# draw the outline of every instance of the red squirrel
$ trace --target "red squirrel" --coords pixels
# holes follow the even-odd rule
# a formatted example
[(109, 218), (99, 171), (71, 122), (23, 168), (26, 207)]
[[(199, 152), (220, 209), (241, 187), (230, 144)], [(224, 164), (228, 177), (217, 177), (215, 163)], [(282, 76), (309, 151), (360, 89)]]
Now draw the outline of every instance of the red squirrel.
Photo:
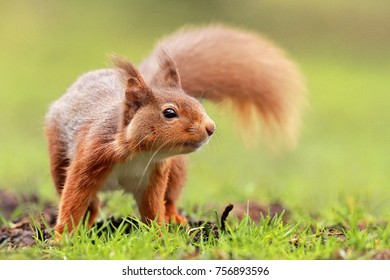
[(300, 73), (294, 63), (276, 46), (258, 34), (220, 25), (194, 28), (185, 28), (159, 42), (153, 52), (136, 68), (125, 58), (114, 58), (114, 68), (92, 71), (80, 76), (61, 98), (52, 104), (47, 114), (45, 127), (48, 140), (51, 175), (60, 198), (58, 219), (54, 229), (60, 235), (66, 227), (69, 232), (87, 216), (89, 227), (93, 224), (99, 212), (98, 191), (117, 188), (132, 193), (136, 201), (141, 218), (146, 222), (156, 219), (158, 223), (171, 222), (186, 224), (186, 219), (179, 214), (177, 202), (186, 177), (186, 160), (184, 155), (195, 151), (208, 142), (216, 127), (198, 100), (203, 98), (216, 102), (230, 101), (234, 110), (246, 123), (255, 115), (259, 115), (265, 128), (281, 131), (288, 141), (293, 141), (300, 125), (300, 112), (305, 101), (304, 86)]

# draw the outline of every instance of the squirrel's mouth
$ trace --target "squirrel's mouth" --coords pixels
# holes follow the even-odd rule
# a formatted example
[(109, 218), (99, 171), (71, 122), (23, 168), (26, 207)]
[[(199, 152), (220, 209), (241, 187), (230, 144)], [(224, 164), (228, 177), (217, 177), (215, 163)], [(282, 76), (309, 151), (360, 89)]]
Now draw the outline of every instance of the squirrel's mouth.
[(203, 145), (207, 144), (210, 138), (210, 137), (205, 138), (207, 139), (195, 140), (189, 140), (177, 143), (173, 149), (171, 149), (169, 150), (175, 153), (175, 152), (179, 154), (185, 154), (194, 152), (200, 149)]
[(195, 142), (190, 141), (186, 142), (182, 145), (185, 147), (191, 148), (195, 150), (199, 149), (203, 144), (203, 142)]
[(207, 144), (210, 139), (210, 137), (206, 137), (208, 138), (203, 139), (200, 141), (187, 141), (182, 144), (183, 147), (189, 148), (195, 151), (199, 149), (204, 145)]

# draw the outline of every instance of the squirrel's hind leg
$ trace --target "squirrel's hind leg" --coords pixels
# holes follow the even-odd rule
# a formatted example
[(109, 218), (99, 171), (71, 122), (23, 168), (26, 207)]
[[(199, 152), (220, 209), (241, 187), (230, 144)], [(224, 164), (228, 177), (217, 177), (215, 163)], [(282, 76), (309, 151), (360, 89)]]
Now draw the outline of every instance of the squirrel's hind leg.
[(184, 186), (186, 179), (186, 170), (187, 162), (185, 156), (178, 156), (173, 158), (169, 175), (167, 189), (165, 195), (165, 209), (166, 207), (165, 216), (165, 220), (168, 222), (173, 222), (179, 224), (187, 224), (186, 218), (180, 215), (178, 210), (177, 203), (181, 193), (181, 191)]
[(60, 139), (60, 132), (58, 128), (54, 125), (53, 125), (46, 128), (46, 132), (48, 139), (48, 143), (50, 162), (50, 170), (53, 182), (59, 195), (61, 195), (65, 182), (67, 174), (67, 169), (70, 163), (69, 159), (66, 156), (67, 151), (65, 143)]

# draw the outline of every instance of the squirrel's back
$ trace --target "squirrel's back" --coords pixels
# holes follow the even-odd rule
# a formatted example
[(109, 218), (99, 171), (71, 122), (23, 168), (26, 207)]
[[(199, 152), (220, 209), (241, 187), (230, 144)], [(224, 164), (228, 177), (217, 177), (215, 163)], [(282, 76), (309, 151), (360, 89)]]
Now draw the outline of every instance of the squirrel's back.
[(92, 71), (81, 75), (68, 89), (65, 94), (51, 105), (46, 116), (46, 120), (47, 126), (54, 126), (61, 127), (59, 138), (67, 145), (66, 149), (68, 158), (73, 158), (74, 150), (76, 146), (77, 134), (82, 130), (85, 124), (100, 130), (106, 126), (115, 127), (119, 117), (118, 110), (123, 102), (124, 96), (124, 88), (117, 69), (102, 69)]
[(193, 28), (185, 28), (159, 42), (154, 52), (142, 62), (139, 68), (146, 80), (152, 80), (157, 70), (156, 66), (158, 57), (161, 52), (167, 52), (176, 63), (181, 79), (183, 89), (189, 94), (195, 97), (208, 99), (219, 103), (229, 101), (245, 124), (253, 120), (256, 115), (260, 115), (264, 129), (273, 132), (280, 132), (289, 144), (293, 144), (300, 127), (301, 108), (305, 101), (305, 87), (300, 73), (293, 61), (288, 58), (283, 51), (268, 40), (257, 34), (219, 25)]

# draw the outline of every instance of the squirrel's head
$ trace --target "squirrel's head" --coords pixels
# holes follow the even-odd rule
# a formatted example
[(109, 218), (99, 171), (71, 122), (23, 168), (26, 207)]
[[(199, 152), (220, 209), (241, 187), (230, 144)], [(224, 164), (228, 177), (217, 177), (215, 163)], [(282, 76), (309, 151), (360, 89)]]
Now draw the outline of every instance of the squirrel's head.
[(200, 148), (202, 145), (208, 142), (215, 129), (215, 124), (206, 113), (203, 107), (198, 100), (186, 94), (181, 87), (179, 75), (176, 66), (168, 56), (164, 56), (161, 61), (160, 70), (150, 83), (146, 85), (145, 81), (131, 63), (123, 59), (116, 60), (115, 63), (121, 70), (121, 74), (125, 73), (125, 95), (123, 108), (122, 127), (126, 141), (131, 151), (145, 152), (149, 152), (158, 156), (165, 157), (193, 152)]

